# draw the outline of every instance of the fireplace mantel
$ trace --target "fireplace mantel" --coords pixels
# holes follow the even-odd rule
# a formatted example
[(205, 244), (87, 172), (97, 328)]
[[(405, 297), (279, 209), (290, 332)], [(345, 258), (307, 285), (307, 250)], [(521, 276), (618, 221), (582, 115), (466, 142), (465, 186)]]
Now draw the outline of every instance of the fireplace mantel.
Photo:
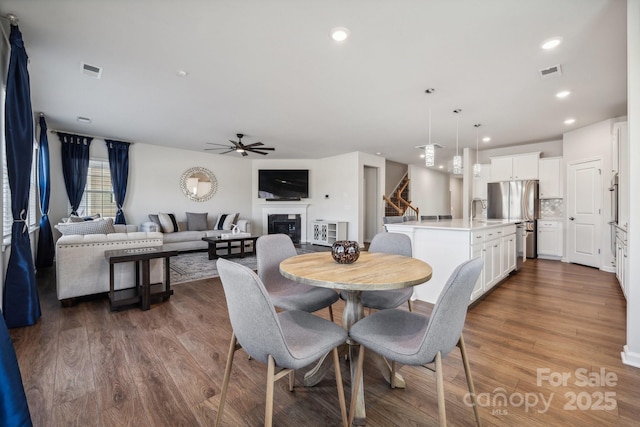
[(300, 215), (301, 221), (301, 243), (308, 243), (309, 241), (307, 235), (307, 209), (309, 204), (294, 203), (286, 202), (277, 202), (277, 205), (273, 204), (262, 204), (262, 220), (263, 234), (268, 234), (268, 215), (278, 214), (293, 215)]

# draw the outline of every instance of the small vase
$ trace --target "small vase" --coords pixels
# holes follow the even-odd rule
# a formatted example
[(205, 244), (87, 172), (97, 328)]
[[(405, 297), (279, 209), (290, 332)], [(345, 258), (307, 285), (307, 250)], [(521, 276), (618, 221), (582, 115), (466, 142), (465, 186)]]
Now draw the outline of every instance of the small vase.
[(354, 241), (336, 241), (332, 246), (332, 256), (334, 260), (338, 263), (343, 264), (350, 264), (356, 261), (359, 257), (360, 251), (358, 242)]

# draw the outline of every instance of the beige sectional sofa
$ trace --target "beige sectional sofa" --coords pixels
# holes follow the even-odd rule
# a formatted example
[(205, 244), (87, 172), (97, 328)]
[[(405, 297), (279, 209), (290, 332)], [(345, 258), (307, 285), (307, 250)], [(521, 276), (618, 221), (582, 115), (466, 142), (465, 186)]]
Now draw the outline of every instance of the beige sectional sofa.
[[(106, 250), (159, 246), (163, 245), (163, 234), (158, 232), (136, 231), (138, 227), (134, 225), (115, 225), (115, 233), (104, 234), (64, 235), (59, 238), (56, 243), (56, 278), (57, 296), (60, 301), (70, 302), (77, 297), (107, 292), (109, 291), (109, 264), (104, 255)], [(114, 273), (115, 281), (115, 290), (119, 289), (133, 287), (135, 280), (135, 270), (134, 263), (120, 263), (115, 265)], [(161, 282), (164, 277), (164, 263), (160, 260), (151, 260), (151, 283)]]

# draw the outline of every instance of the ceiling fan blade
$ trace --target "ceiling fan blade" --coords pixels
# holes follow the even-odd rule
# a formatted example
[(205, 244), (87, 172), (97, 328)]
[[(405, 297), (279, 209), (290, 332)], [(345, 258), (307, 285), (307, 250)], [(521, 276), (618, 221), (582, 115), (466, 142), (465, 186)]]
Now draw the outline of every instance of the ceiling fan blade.
[(242, 151), (242, 156), (248, 156), (248, 153), (246, 151)]
[(220, 146), (222, 147), (210, 148), (206, 148), (204, 149), (205, 151), (218, 150), (232, 149), (235, 150), (235, 148), (234, 147), (224, 146)]
[(228, 151), (224, 151), (224, 152), (218, 154), (226, 154), (231, 152), (235, 152), (237, 150), (234, 148), (229, 148)]
[(256, 148), (246, 148), (249, 150), (260, 150), (275, 151), (275, 148), (271, 147), (258, 147)]
[(255, 142), (257, 143), (247, 144), (249, 145), (244, 145), (245, 148), (251, 147), (255, 147), (265, 145), (261, 142)]
[(246, 150), (252, 153), (264, 155), (267, 155), (268, 153), (255, 150)]

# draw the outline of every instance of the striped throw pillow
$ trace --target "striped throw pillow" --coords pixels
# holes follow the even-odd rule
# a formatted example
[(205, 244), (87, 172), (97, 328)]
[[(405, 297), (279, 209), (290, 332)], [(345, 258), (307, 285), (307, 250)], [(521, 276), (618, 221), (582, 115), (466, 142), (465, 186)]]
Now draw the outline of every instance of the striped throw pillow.
[(159, 213), (158, 216), (161, 225), (163, 233), (171, 233), (181, 231), (179, 228), (178, 223), (173, 213)]
[(108, 218), (99, 220), (78, 222), (61, 223), (56, 225), (55, 228), (63, 234), (61, 235), (76, 235), (99, 234), (110, 234), (116, 232), (113, 222), (113, 218)]

